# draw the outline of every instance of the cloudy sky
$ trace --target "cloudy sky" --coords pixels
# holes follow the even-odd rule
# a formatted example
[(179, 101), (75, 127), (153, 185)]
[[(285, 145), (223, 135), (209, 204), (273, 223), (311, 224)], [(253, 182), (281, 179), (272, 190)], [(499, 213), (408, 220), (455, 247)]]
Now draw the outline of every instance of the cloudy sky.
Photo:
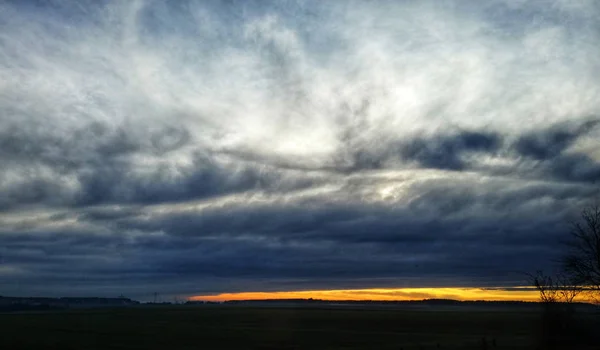
[(245, 292), (433, 287), (507, 287), (523, 285), (523, 273), (545, 268), (563, 252), (559, 241), (580, 208), (599, 195), (600, 164), (600, 4), (594, 0), (530, 1), (71, 1), (15, 1), (0, 2), (0, 295), (83, 295), (147, 297), (153, 293), (184, 296)]

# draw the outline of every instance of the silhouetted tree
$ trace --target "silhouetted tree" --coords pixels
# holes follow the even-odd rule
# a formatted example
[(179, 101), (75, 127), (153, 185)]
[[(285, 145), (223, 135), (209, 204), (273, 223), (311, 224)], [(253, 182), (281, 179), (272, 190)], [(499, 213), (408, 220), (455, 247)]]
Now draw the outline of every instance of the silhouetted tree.
[(595, 341), (594, 333), (588, 330), (588, 325), (581, 323), (576, 316), (573, 302), (576, 297), (583, 293), (587, 294), (597, 301), (600, 294), (600, 206), (593, 206), (582, 209), (580, 220), (573, 221), (569, 237), (565, 242), (568, 249), (562, 261), (561, 272), (553, 276), (547, 275), (539, 271), (534, 275), (530, 275), (530, 283), (540, 292), (540, 299), (544, 306), (540, 343), (542, 349), (562, 348), (567, 345), (591, 343)]
[(583, 209), (580, 220), (573, 222), (570, 239), (566, 242), (569, 248), (567, 255), (563, 258), (563, 267), (564, 271), (575, 284), (583, 287), (585, 290), (594, 300), (599, 301), (600, 287), (600, 206), (596, 205)]
[(530, 276), (532, 285), (540, 292), (540, 301), (546, 304), (559, 302), (566, 303), (572, 303), (577, 296), (583, 291), (583, 287), (577, 284), (573, 278), (565, 274), (561, 273), (553, 277), (549, 275), (545, 275), (542, 271), (538, 271), (535, 275)]

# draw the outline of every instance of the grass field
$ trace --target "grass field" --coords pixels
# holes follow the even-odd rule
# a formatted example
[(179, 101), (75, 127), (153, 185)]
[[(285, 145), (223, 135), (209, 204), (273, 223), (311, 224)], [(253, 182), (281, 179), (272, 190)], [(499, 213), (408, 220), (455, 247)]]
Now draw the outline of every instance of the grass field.
[[(534, 349), (540, 329), (540, 313), (535, 311), (511, 310), (421, 310), (322, 308), (269, 308), (216, 305), (218, 306), (183, 306), (80, 310), (49, 312), (0, 314), (0, 349), (290, 349), (438, 349), (482, 349), (485, 336), (488, 349)], [(495, 338), (496, 347), (491, 346)]]

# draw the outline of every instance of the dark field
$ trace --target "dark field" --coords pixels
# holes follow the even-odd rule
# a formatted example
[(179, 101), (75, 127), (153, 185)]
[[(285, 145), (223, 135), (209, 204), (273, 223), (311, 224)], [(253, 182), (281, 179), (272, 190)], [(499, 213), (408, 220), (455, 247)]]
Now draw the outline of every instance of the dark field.
[(157, 307), (81, 310), (48, 312), (0, 314), (0, 349), (371, 349), (462, 349), (535, 349), (540, 335), (541, 314), (534, 310), (436, 310), (329, 308), (292, 308), (225, 306), (181, 306)]

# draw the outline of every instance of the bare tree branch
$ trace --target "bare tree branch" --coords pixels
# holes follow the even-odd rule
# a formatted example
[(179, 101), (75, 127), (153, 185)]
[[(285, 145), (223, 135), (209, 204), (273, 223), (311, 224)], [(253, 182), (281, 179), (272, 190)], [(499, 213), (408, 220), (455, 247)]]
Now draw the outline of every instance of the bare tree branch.
[(573, 222), (568, 243), (569, 251), (562, 261), (563, 268), (565, 272), (574, 283), (582, 286), (589, 291), (600, 291), (600, 206), (596, 205), (584, 209), (581, 214), (580, 222)]

